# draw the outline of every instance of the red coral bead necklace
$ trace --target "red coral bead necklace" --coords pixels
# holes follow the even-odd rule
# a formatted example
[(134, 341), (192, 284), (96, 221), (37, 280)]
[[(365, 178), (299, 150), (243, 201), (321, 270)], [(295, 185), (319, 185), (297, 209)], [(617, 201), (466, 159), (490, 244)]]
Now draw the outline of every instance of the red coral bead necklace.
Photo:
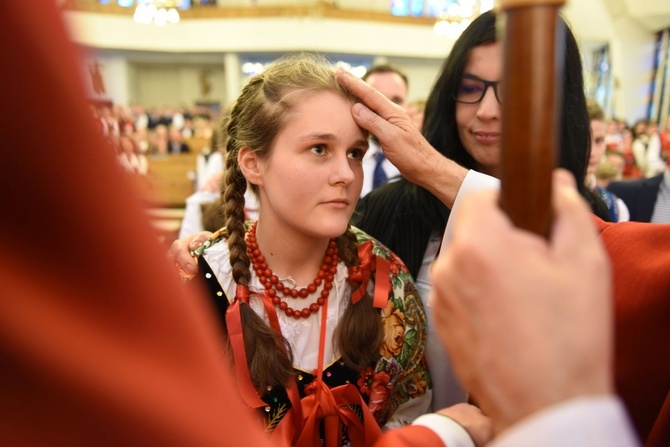
[[(286, 287), (269, 268), (265, 258), (260, 251), (256, 238), (257, 220), (251, 226), (245, 238), (247, 246), (247, 252), (251, 261), (253, 268), (264, 287), (266, 296), (288, 316), (292, 316), (296, 319), (309, 317), (312, 313), (316, 313), (326, 301), (332, 288), (332, 283), (337, 270), (337, 266), (340, 260), (335, 239), (330, 240), (320, 269), (315, 279), (305, 288), (298, 289)], [(316, 292), (321, 283), (323, 288), (315, 302), (301, 310), (294, 309), (285, 301), (280, 298), (282, 296), (305, 299)]]

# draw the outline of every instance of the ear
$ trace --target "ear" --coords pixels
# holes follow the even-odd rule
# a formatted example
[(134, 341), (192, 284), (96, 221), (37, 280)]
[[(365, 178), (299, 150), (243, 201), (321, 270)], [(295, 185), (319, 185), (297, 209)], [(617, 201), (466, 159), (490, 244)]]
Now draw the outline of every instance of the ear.
[(259, 186), (262, 185), (263, 176), (262, 173), (260, 160), (250, 147), (242, 147), (238, 152), (238, 164), (242, 173), (249, 183)]

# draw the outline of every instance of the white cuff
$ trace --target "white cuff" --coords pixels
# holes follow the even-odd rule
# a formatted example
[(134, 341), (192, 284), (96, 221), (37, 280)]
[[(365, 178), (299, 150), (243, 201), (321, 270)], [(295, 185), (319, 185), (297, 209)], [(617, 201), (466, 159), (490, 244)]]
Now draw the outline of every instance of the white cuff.
[(414, 420), (412, 424), (426, 427), (430, 429), (438, 435), (446, 447), (476, 447), (472, 438), (465, 428), (453, 419), (443, 415), (435, 413), (429, 413), (421, 416)]
[[(452, 217), (456, 212), (463, 197), (465, 197), (469, 192), (480, 190), (500, 190), (500, 180), (473, 170), (469, 170), (461, 185), (455, 198), (454, 204), (451, 210)], [(447, 222), (443, 238), (442, 245), (443, 248), (448, 246), (451, 240), (452, 232), (451, 217)]]
[(490, 447), (534, 447), (541, 445), (545, 447), (558, 446), (585, 447), (599, 446), (618, 447), (638, 447), (639, 443), (621, 401), (614, 396), (591, 396), (572, 399), (549, 407), (532, 414), (502, 432), (490, 443)]

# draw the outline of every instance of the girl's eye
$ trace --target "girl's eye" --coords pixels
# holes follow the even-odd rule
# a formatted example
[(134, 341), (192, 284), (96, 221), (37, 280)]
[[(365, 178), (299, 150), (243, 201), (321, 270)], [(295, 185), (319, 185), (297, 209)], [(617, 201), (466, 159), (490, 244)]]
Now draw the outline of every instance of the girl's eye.
[(352, 149), (349, 153), (349, 157), (356, 160), (362, 160), (365, 154), (365, 151), (361, 149)]
[(317, 155), (324, 155), (326, 151), (325, 146), (323, 145), (316, 145), (312, 147), (311, 146), (310, 150)]

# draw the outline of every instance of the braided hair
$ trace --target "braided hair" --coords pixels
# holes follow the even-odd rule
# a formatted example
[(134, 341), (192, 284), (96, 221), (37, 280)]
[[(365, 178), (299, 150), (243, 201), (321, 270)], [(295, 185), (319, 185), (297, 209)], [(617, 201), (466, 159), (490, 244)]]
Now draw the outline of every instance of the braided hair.
[[(264, 72), (253, 77), (244, 88), (231, 110), (226, 129), (226, 158), (223, 182), (223, 213), (228, 235), (228, 243), (233, 278), (237, 285), (248, 286), (251, 279), (250, 260), (246, 250), (245, 233), (244, 197), (247, 187), (247, 182), (238, 164), (238, 154), (241, 148), (248, 147), (261, 159), (268, 157), (277, 136), (287, 124), (288, 116), (305, 94), (317, 91), (330, 91), (355, 101), (355, 97), (338, 84), (326, 61), (318, 56), (301, 54), (282, 58), (268, 66)], [(254, 385), (261, 389), (270, 386), (285, 386), (291, 378), (293, 373), (291, 349), (283, 336), (265, 323), (248, 304), (241, 303), (243, 335), (249, 369)], [(349, 305), (336, 329), (335, 342), (347, 364), (360, 371), (378, 358), (383, 335), (379, 314), (372, 306), (372, 298), (367, 296), (357, 303)], [(350, 228), (337, 241), (340, 256), (348, 268), (358, 264), (356, 237)], [(251, 190), (258, 195), (258, 186), (251, 184)]]

